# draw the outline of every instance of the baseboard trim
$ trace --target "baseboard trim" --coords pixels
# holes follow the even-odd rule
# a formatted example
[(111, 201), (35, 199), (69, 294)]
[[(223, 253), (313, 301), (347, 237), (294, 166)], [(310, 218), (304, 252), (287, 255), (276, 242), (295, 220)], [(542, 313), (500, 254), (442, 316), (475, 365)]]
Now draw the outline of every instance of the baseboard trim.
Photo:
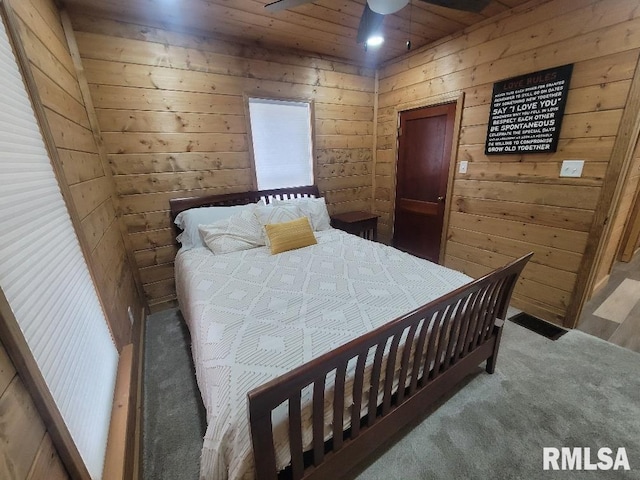
[(606, 286), (610, 278), (610, 274), (608, 274), (597, 282), (594, 286), (590, 295), (589, 298), (590, 299), (597, 294), (597, 292), (605, 286)]
[(131, 404), (130, 400), (133, 356), (133, 344), (130, 343), (124, 347), (120, 353), (113, 404), (104, 465), (103, 480), (118, 480), (125, 479), (125, 473), (127, 454), (127, 436), (129, 412)]
[(121, 352), (118, 367), (111, 418), (103, 475), (103, 480), (136, 480), (141, 477), (142, 419), (142, 377), (143, 367), (144, 333), (146, 311), (143, 307), (139, 318), (134, 324), (132, 330), (132, 342), (124, 347)]
[(142, 448), (143, 394), (144, 348), (146, 309), (142, 308), (138, 327), (136, 331), (137, 334), (134, 339), (136, 364), (133, 366), (135, 370), (131, 373), (136, 376), (135, 381), (136, 381), (135, 396), (131, 398), (134, 405), (132, 410), (133, 414), (131, 429), (133, 436), (132, 440), (133, 448), (132, 469), (130, 478), (134, 480), (142, 478)]

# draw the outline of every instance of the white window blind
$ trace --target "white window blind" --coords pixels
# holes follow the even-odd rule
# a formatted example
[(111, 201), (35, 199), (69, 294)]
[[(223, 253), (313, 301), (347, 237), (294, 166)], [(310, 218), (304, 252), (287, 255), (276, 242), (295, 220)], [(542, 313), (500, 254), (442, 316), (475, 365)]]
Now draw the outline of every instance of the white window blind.
[(92, 478), (101, 478), (105, 454), (118, 360), (118, 354), (113, 342), (95, 289), (44, 145), (38, 125), (9, 41), (4, 24), (0, 22), (0, 170), (0, 284), (60, 412)]
[(314, 183), (313, 170), (310, 104), (306, 102), (300, 102), (250, 98), (249, 107), (257, 185), (259, 189), (268, 189), (309, 185)]

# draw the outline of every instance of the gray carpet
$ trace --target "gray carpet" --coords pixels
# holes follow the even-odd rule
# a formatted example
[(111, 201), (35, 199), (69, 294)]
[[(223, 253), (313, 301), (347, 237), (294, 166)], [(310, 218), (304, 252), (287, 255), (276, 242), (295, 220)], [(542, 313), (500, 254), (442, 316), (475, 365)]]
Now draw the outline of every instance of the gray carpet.
[(206, 427), (206, 416), (197, 385), (191, 356), (189, 332), (180, 314), (174, 310), (150, 316), (146, 323), (144, 369), (143, 442), (143, 479), (154, 480), (190, 480), (198, 478), (201, 447)]
[[(480, 370), (425, 420), (404, 432), (382, 449), (352, 477), (360, 480), (425, 479), (640, 479), (640, 355), (577, 331), (572, 331), (554, 342), (507, 321), (496, 372), (491, 376)], [(192, 372), (188, 336), (179, 312), (171, 311), (151, 316), (148, 321), (145, 375), (144, 479), (160, 479), (193, 480), (198, 478), (198, 462), (204, 427), (204, 416)], [(542, 471), (542, 447), (558, 447), (625, 448), (632, 471)]]

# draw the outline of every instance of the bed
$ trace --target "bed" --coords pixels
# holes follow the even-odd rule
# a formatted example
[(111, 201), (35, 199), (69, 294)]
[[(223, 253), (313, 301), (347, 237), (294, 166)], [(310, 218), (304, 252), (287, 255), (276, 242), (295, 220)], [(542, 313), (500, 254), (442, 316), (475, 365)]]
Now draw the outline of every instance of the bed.
[[(201, 478), (260, 479), (340, 478), (404, 426), (425, 413), (429, 407), (486, 360), (486, 372), (494, 372), (506, 310), (518, 276), (532, 254), (527, 255), (478, 280), (388, 247), (333, 229), (315, 232), (318, 244), (272, 256), (266, 246), (216, 256), (204, 247), (179, 252), (176, 258), (176, 283), (181, 311), (190, 329), (196, 375), (207, 413), (207, 427), (201, 461)], [(239, 206), (261, 201), (265, 204), (301, 197), (320, 197), (316, 186), (170, 200), (172, 220), (183, 211), (201, 206)]]

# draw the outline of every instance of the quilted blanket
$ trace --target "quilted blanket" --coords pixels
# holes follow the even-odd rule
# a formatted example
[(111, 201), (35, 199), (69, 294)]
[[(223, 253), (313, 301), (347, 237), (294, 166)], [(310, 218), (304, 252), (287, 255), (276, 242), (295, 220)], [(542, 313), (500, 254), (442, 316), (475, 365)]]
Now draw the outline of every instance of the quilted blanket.
[[(246, 395), (248, 391), (302, 364), (424, 304), (470, 281), (466, 275), (409, 255), (387, 246), (332, 229), (315, 233), (319, 244), (271, 256), (267, 246), (216, 256), (204, 247), (178, 253), (176, 260), (176, 279), (179, 304), (192, 336), (192, 351), (198, 383), (207, 413), (207, 427), (201, 458), (201, 479), (254, 479)], [(275, 443), (279, 468), (284, 468), (289, 461), (286, 425), (279, 425), (277, 417), (274, 421)]]

